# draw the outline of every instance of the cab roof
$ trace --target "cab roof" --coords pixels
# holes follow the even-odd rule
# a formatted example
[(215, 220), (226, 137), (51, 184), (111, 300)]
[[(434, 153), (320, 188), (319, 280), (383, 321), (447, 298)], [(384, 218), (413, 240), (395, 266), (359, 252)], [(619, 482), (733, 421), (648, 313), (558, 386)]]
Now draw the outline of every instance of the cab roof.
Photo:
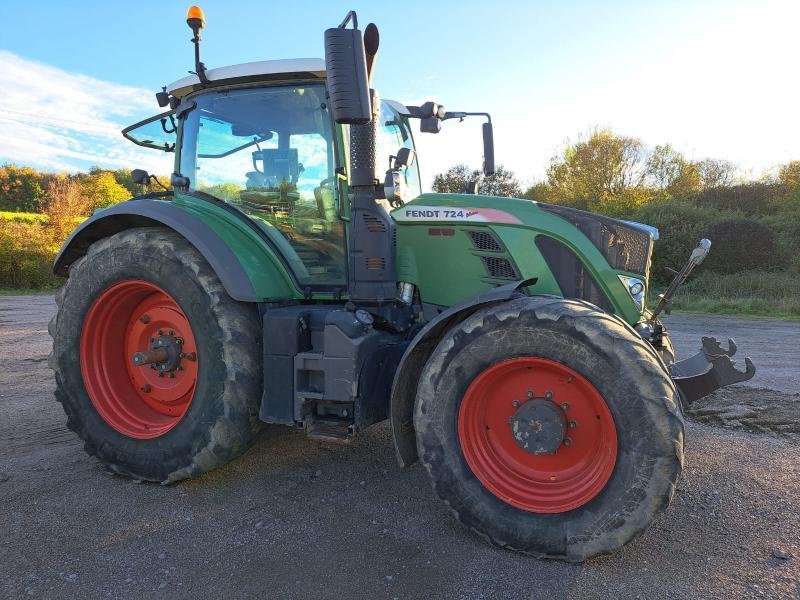
[[(267, 79), (274, 79), (286, 74), (291, 79), (303, 79), (316, 78), (323, 79), (325, 75), (325, 61), (318, 58), (298, 58), (294, 59), (260, 61), (209, 69), (205, 72), (211, 86), (232, 83), (247, 83)], [(195, 73), (169, 84), (166, 91), (178, 98), (182, 97), (198, 88), (201, 82)]]

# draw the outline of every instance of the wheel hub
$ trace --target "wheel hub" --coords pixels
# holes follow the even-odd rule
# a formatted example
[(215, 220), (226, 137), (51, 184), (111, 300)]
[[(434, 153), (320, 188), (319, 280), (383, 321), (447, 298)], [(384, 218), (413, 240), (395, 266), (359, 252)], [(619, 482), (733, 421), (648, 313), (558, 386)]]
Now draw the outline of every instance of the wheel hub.
[(184, 355), (182, 351), (183, 340), (175, 336), (173, 330), (166, 334), (160, 331), (157, 338), (150, 338), (150, 344), (147, 351), (133, 353), (132, 362), (138, 366), (143, 366), (149, 364), (151, 369), (161, 372), (172, 372), (180, 369), (180, 365), (181, 359)]
[[(556, 513), (569, 511), (588, 503), (603, 490), (614, 470), (617, 453), (617, 437), (614, 419), (601, 394), (587, 379), (565, 364), (539, 357), (516, 357), (495, 363), (477, 374), (464, 393), (458, 414), (458, 436), (463, 455), (472, 472), (485, 488), (502, 501), (526, 511), (537, 513)], [(534, 390), (544, 391), (543, 397), (536, 397)]]
[(509, 420), (509, 424), (515, 443), (526, 452), (536, 455), (555, 454), (562, 443), (567, 429), (567, 422), (563, 410), (553, 402), (545, 398), (535, 398), (526, 402), (519, 407)]
[(199, 370), (196, 341), (190, 323), (175, 299), (153, 283), (140, 280), (124, 280), (111, 286), (96, 299), (85, 316), (80, 345), (80, 361), (84, 385), (92, 403), (105, 422), (119, 432), (131, 438), (147, 439), (161, 436), (177, 425), (188, 411), (197, 385)]

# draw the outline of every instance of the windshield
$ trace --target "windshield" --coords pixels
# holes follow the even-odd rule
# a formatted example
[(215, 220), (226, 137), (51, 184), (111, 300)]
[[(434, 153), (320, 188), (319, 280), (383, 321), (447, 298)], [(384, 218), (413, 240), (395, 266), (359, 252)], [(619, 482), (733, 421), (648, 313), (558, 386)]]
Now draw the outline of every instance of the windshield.
[(338, 213), (334, 168), (334, 144), (332, 124), (326, 105), (324, 85), (307, 84), (210, 92), (194, 97), (198, 107), (187, 114), (184, 124), (180, 161), (181, 174), (190, 179), (190, 188), (206, 192), (235, 205), (260, 224), (277, 245), (280, 253), (287, 259), (301, 285), (337, 285), (346, 283), (344, 229)]

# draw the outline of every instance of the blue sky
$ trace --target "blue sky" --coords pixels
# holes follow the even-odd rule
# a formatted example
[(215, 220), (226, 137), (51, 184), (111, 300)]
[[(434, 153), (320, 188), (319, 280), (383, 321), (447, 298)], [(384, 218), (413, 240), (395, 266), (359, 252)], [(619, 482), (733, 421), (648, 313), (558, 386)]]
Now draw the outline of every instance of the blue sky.
[[(349, 7), (357, 9), (361, 23), (377, 22), (382, 34), (375, 85), (382, 95), (410, 103), (434, 98), (453, 110), (488, 110), (495, 121), (497, 158), (527, 183), (542, 178), (550, 156), (597, 125), (642, 138), (646, 144), (670, 142), (692, 158), (711, 156), (735, 161), (744, 173), (757, 175), (800, 155), (800, 133), (797, 28), (800, 23), (800, 2), (793, 0), (709, 1), (414, 2), (264, 2), (211, 0), (201, 3), (207, 18), (202, 54), (208, 67), (274, 58), (322, 56), (322, 30), (339, 22)], [(95, 164), (169, 170), (169, 161), (131, 145), (117, 134), (120, 127), (158, 111), (152, 93), (192, 68), (190, 33), (184, 22), (188, 1), (21, 2), (5, 0), (0, 5), (0, 160), (31, 164), (42, 168), (76, 170)], [(480, 165), (479, 125), (447, 123), (439, 136), (418, 135), (424, 180), (455, 162)]]

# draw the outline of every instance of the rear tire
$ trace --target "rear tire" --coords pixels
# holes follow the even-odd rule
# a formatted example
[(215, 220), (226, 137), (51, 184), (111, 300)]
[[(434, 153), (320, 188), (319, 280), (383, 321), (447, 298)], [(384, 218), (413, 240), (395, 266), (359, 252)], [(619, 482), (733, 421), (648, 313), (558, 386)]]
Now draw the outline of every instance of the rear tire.
[[(683, 425), (676, 390), (653, 348), (622, 321), (585, 302), (550, 297), (534, 297), (515, 300), (478, 311), (456, 325), (442, 338), (421, 373), (414, 415), (419, 457), (431, 476), (435, 490), (463, 524), (495, 545), (535, 556), (579, 562), (596, 555), (613, 552), (641, 533), (670, 502), (683, 464)], [(519, 407), (534, 396), (546, 412), (553, 411), (552, 403), (566, 411), (566, 420), (577, 414), (577, 422), (568, 424), (569, 448), (555, 442), (555, 454), (524, 452), (511, 434)]]
[[(84, 256), (72, 265), (67, 283), (56, 295), (58, 310), (48, 328), (54, 342), (50, 362), (56, 381), (55, 395), (67, 414), (67, 426), (85, 442), (85, 450), (117, 473), (137, 479), (168, 483), (209, 471), (235, 458), (249, 447), (259, 426), (257, 414), (262, 388), (260, 320), (255, 306), (230, 299), (210, 265), (185, 239), (171, 231), (159, 228), (134, 228), (95, 242)], [(131, 350), (147, 350), (147, 336), (170, 335), (174, 332), (188, 356), (181, 358), (180, 368), (160, 375), (151, 365), (132, 366)]]

